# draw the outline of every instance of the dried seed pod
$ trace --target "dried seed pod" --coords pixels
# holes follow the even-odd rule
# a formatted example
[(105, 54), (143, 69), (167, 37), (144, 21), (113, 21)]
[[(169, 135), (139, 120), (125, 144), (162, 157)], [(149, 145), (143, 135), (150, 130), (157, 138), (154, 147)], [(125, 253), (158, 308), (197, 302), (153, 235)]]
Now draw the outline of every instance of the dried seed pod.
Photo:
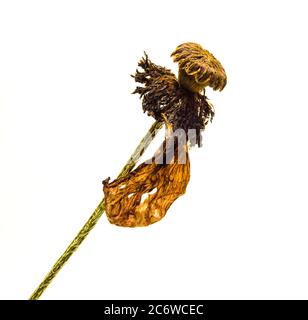
[(227, 82), (226, 72), (220, 62), (208, 51), (204, 49), (198, 44), (190, 42), (180, 44), (171, 55), (173, 58), (174, 62), (178, 62), (179, 66), (179, 71), (178, 80), (181, 86), (190, 91), (198, 93), (208, 86), (212, 87), (213, 89), (222, 91)]

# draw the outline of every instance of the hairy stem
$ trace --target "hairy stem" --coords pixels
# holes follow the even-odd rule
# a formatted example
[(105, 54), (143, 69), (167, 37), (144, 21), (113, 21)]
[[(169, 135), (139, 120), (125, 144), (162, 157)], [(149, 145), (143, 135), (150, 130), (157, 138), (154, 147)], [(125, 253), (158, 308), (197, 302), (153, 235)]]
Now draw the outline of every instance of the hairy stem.
[[(99, 219), (102, 215), (105, 209), (104, 199), (102, 199), (98, 206), (85, 224), (74, 239), (53, 266), (49, 272), (28, 300), (38, 300), (43, 293), (47, 288), (51, 282), (64, 265), (78, 248), (89, 233), (94, 227), (97, 223)], [(147, 133), (141, 141), (126, 164), (121, 171), (118, 178), (123, 176), (130, 172), (133, 169), (140, 158), (155, 136), (157, 132), (162, 126), (162, 122), (156, 121), (151, 127)]]

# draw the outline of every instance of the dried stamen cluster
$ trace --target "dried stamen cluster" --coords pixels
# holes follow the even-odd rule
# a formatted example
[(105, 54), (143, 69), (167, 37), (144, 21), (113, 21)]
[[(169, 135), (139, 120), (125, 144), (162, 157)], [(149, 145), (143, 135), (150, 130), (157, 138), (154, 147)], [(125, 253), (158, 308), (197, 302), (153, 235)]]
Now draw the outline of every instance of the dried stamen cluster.
[[(191, 92), (182, 87), (177, 80), (175, 75), (169, 70), (163, 67), (156, 65), (150, 61), (147, 55), (137, 64), (143, 71), (137, 70), (134, 76), (136, 82), (143, 84), (143, 86), (138, 86), (134, 92), (140, 94), (142, 101), (142, 105), (144, 112), (158, 120), (162, 119), (162, 113), (172, 125), (173, 130), (182, 129), (187, 133), (190, 128), (196, 131), (196, 142), (201, 147), (201, 132), (205, 127), (213, 118), (214, 114), (214, 110), (212, 106), (205, 95), (198, 93)], [(195, 142), (191, 141), (192, 145)]]

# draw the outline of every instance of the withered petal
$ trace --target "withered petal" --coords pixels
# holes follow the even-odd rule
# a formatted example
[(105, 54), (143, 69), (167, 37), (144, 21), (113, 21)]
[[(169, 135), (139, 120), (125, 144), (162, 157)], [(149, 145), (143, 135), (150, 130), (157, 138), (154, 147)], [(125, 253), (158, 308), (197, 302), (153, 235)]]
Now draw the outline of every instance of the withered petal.
[[(105, 179), (103, 189), (105, 196), (105, 202), (106, 214), (110, 223), (120, 226), (127, 227), (132, 227), (147, 226), (156, 222), (162, 219), (173, 202), (180, 196), (184, 194), (190, 177), (190, 166), (186, 144), (186, 161), (184, 164), (178, 163), (177, 159), (174, 159), (174, 163), (166, 164), (158, 164), (154, 162), (149, 164), (146, 162), (138, 166), (135, 170), (123, 177), (115, 180), (109, 184), (109, 179)], [(175, 149), (175, 155), (177, 154)]]

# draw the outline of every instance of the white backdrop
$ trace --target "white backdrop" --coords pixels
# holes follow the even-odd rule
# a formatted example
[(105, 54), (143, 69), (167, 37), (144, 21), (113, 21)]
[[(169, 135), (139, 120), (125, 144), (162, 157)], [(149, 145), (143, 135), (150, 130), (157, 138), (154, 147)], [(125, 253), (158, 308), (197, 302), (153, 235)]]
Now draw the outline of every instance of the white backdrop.
[(177, 70), (169, 56), (176, 46), (187, 41), (197, 42), (212, 52), (223, 64), (228, 75), (228, 85), (222, 93), (206, 91), (216, 109), (216, 118), (204, 134), (204, 147), (191, 150), (191, 178), (186, 195), (178, 199), (161, 222), (146, 228), (126, 229), (110, 225), (104, 215), (94, 230), (44, 294), (42, 299), (145, 299), (149, 298), (252, 299), (308, 298), (307, 226), (308, 222), (307, 187), (308, 182), (307, 121), (307, 9), (304, 1), (62, 1), (0, 1), (0, 299), (26, 299), (35, 288), (90, 215), (102, 197), (102, 180), (109, 176), (115, 177), (153, 120), (142, 113), (139, 97), (130, 94), (136, 85), (131, 77), (144, 50), (155, 63)]

